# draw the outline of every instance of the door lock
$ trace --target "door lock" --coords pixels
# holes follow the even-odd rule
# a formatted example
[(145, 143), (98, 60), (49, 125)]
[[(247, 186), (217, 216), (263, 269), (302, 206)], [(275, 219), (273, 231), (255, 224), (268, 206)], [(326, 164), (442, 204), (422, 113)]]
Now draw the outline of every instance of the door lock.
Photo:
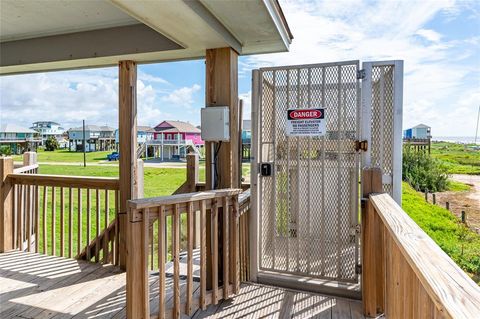
[(261, 163), (260, 172), (261, 170), (261, 176), (271, 176), (272, 174), (272, 163)]

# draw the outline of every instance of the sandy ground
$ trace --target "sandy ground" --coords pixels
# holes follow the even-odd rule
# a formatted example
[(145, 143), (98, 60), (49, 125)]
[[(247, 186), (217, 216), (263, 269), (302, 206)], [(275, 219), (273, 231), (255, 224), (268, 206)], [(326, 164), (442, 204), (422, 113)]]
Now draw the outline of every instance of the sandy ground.
[(454, 214), (460, 218), (461, 214), (461, 211), (465, 211), (467, 215), (467, 222), (469, 226), (480, 234), (480, 175), (467, 175), (453, 174), (450, 179), (468, 184), (472, 186), (471, 190), (467, 192), (442, 192), (436, 194), (437, 204), (445, 207), (447, 200), (450, 204), (450, 209)]

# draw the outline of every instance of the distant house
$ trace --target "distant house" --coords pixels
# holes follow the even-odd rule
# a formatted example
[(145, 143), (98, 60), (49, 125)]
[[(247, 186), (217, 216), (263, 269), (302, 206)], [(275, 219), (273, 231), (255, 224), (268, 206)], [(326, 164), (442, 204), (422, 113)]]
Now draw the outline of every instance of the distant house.
[(45, 145), (47, 139), (52, 136), (58, 141), (61, 148), (62, 146), (66, 147), (66, 141), (64, 138), (64, 129), (59, 123), (51, 121), (39, 121), (32, 123), (32, 127), (29, 128), (39, 133), (41, 140), (41, 145)]
[(23, 127), (13, 124), (2, 124), (0, 127), (0, 145), (6, 145), (10, 147), (12, 153), (16, 154), (20, 154), (28, 150), (32, 150), (36, 149), (42, 140), (38, 135), (37, 131), (27, 128)]
[(424, 124), (420, 124), (411, 128), (404, 130), (404, 139), (430, 139), (431, 137), (431, 127), (428, 126)]
[(184, 158), (190, 148), (193, 152), (198, 152), (200, 148), (204, 146), (204, 142), (201, 138), (201, 130), (190, 123), (181, 121), (172, 121), (168, 120), (162, 122), (155, 127), (154, 138), (153, 140), (147, 142), (147, 146), (152, 146), (157, 157), (164, 159)]
[[(154, 134), (155, 130), (152, 128), (148, 126), (139, 126), (141, 125), (137, 126), (137, 143), (140, 145), (145, 143), (150, 140), (154, 139)], [(118, 144), (119, 142), (119, 129), (115, 130), (115, 143)]]
[(241, 155), (242, 157), (242, 161), (249, 161), (251, 156), (251, 120), (243, 120), (242, 125), (242, 133), (241, 137), (242, 139), (242, 151)]
[[(86, 145), (85, 149), (87, 152), (98, 151), (106, 151), (115, 149), (115, 129), (108, 126), (86, 125), (85, 128), (85, 137)], [(68, 130), (69, 148), (72, 151), (83, 151), (83, 127), (76, 127)]]

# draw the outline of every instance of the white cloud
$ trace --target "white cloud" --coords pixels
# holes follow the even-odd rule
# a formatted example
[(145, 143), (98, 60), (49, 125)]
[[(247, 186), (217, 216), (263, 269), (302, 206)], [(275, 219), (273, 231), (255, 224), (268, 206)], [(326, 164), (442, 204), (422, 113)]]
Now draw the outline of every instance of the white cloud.
[(170, 103), (176, 106), (187, 107), (191, 107), (194, 101), (193, 96), (196, 92), (200, 90), (200, 85), (196, 84), (192, 85), (194, 86), (188, 87), (184, 87), (175, 90), (170, 93), (162, 98), (163, 101)]
[[(381, 1), (344, 0), (340, 1), (322, 1), (316, 2), (282, 1), (282, 6), (294, 36), (290, 52), (246, 57), (244, 64), (240, 65), (242, 72), (248, 72), (252, 69), (267, 66), (290, 65), (352, 60), (371, 61), (400, 59), (405, 61), (404, 94), (404, 122), (405, 126), (426, 122), (432, 126), (433, 135), (471, 135), (471, 128), (466, 125), (455, 127), (442, 124), (449, 121), (462, 122), (467, 117), (474, 117), (473, 113), (456, 112), (455, 108), (460, 108), (459, 101), (469, 92), (479, 88), (478, 78), (472, 82), (471, 77), (480, 72), (480, 44), (477, 37), (449, 39), (438, 31), (430, 23), (434, 17), (453, 19), (459, 15), (462, 10), (471, 9), (463, 1), (459, 3), (453, 0), (423, 1)], [(478, 105), (480, 101), (471, 101)], [(478, 63), (471, 63), (472, 59)]]
[(439, 42), (442, 36), (441, 34), (433, 30), (427, 29), (420, 29), (415, 33), (418, 35), (424, 38), (429, 41), (434, 42)]

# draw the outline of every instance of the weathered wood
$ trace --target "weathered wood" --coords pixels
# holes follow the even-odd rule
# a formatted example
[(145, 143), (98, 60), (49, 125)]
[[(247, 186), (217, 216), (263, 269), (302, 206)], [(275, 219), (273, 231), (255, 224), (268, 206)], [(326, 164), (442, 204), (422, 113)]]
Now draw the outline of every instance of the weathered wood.
[(23, 193), (24, 187), (20, 184), (17, 189), (18, 190), (17, 199), (17, 206), (18, 210), (16, 215), (18, 216), (17, 219), (17, 246), (20, 250), (24, 250), (23, 249), (24, 227), (23, 225), (24, 217), (24, 212)]
[(35, 252), (38, 253), (39, 251), (39, 247), (40, 235), (39, 231), (40, 227), (39, 205), (39, 199), (40, 201), (39, 192), (39, 188), (38, 186), (34, 186), (35, 191), (34, 200), (34, 206), (35, 226)]
[(174, 209), (173, 221), (172, 230), (172, 251), (174, 266), (174, 282), (173, 286), (174, 294), (174, 303), (173, 316), (175, 319), (180, 318), (180, 312), (181, 308), (180, 301), (180, 214), (178, 204), (174, 204)]
[[(158, 245), (158, 253), (159, 275), (159, 314), (158, 318), (161, 319), (165, 318), (165, 296), (166, 298), (165, 291), (165, 285), (166, 287), (165, 278), (165, 271), (166, 255), (164, 251), (166, 244), (166, 217), (160, 216), (158, 223), (158, 234), (159, 238)], [(162, 208), (159, 209), (162, 211)]]
[(43, 205), (42, 226), (43, 244), (43, 253), (46, 254), (47, 254), (47, 189), (48, 191), (47, 186), (44, 186), (43, 189)]
[[(435, 306), (436, 315), (448, 318), (475, 318), (480, 312), (480, 288), (455, 263), (401, 208), (388, 194), (370, 195), (370, 200), (379, 218), (385, 227), (385, 236), (387, 244), (386, 252), (386, 294), (387, 298), (386, 305), (386, 318), (404, 318), (404, 314), (419, 313), (420, 309), (406, 309), (404, 302), (409, 300), (406, 296), (412, 293), (411, 277), (415, 277), (426, 292)], [(431, 313), (430, 307), (422, 307), (426, 313)], [(412, 269), (410, 274), (406, 278), (404, 274), (409, 272), (408, 268)], [(428, 317), (423, 315), (418, 317)]]
[[(368, 200), (362, 200), (362, 277), (363, 303), (364, 315), (370, 317), (375, 317), (379, 314), (384, 312), (385, 307), (384, 300), (384, 271), (383, 262), (378, 262), (383, 259), (383, 236), (380, 230), (381, 224), (376, 218), (373, 207)], [(364, 169), (362, 172), (362, 192), (363, 198), (368, 198), (369, 194), (382, 192), (381, 170), (374, 168), (372, 169)]]
[[(105, 234), (103, 240), (103, 263), (108, 263), (109, 249), (109, 241), (110, 241), (108, 232), (105, 232)], [(105, 200), (104, 225), (104, 229), (107, 229), (109, 224), (109, 191), (105, 189)]]
[(127, 313), (127, 318), (150, 318), (149, 308), (148, 281), (148, 233), (149, 221), (147, 217), (140, 221), (133, 221), (132, 212), (131, 208), (128, 213), (128, 244), (126, 253), (127, 269), (126, 277)]
[(240, 280), (239, 265), (240, 261), (239, 242), (239, 203), (238, 196), (234, 196), (232, 199), (232, 211), (228, 214), (228, 218), (231, 220), (230, 225), (230, 248), (229, 246), (230, 254), (230, 280), (234, 288), (233, 293), (238, 294), (240, 287)]
[(65, 200), (64, 195), (64, 187), (60, 187), (60, 256), (64, 257), (65, 245), (65, 231), (64, 227), (65, 222), (64, 209), (65, 204), (64, 201)]
[(22, 185), (31, 185), (63, 187), (84, 188), (113, 189), (119, 189), (119, 179), (116, 178), (104, 177), (71, 176), (59, 175), (31, 174), (10, 174), (8, 177), (11, 183)]
[(206, 234), (206, 226), (207, 222), (206, 217), (206, 204), (205, 200), (201, 200), (200, 219), (200, 227), (201, 231), (200, 240), (200, 295), (199, 302), (201, 309), (206, 310), (206, 300), (205, 302), (206, 294), (206, 282), (207, 278), (206, 273), (207, 269), (206, 268), (206, 258), (207, 260), (206, 251), (206, 241), (207, 243)]
[(52, 213), (51, 216), (51, 253), (54, 257), (56, 254), (56, 191), (55, 187), (52, 187), (51, 202)]
[(96, 227), (95, 225), (96, 230), (96, 234), (95, 253), (95, 262), (98, 262), (100, 258), (100, 236), (99, 238), (100, 232), (100, 216), (101, 212), (100, 205), (100, 192), (97, 188), (95, 193), (96, 197), (96, 212), (95, 221)]
[(185, 313), (189, 315), (192, 311), (193, 284), (193, 252), (195, 235), (194, 232), (194, 217), (195, 212), (193, 208), (193, 204), (191, 201), (188, 206), (187, 219), (187, 280), (186, 303)]
[(197, 202), (210, 199), (221, 198), (227, 196), (233, 196), (238, 194), (243, 191), (240, 189), (222, 189), (218, 190), (208, 191), (203, 192), (189, 193), (149, 198), (145, 198), (133, 200), (129, 200), (129, 207), (135, 210), (139, 210), (145, 208), (149, 208), (158, 207), (164, 205), (171, 205), (190, 202), (191, 201)]
[(219, 299), (218, 292), (218, 233), (218, 216), (219, 210), (217, 204), (218, 199), (213, 199), (212, 210), (211, 208), (212, 238), (211, 236), (213, 242), (212, 245), (211, 261), (212, 269), (212, 274), (211, 278), (212, 282), (211, 281), (213, 296), (213, 304), (217, 304)]
[[(91, 190), (87, 188), (86, 195), (86, 236), (87, 244), (90, 243), (91, 237)], [(90, 249), (87, 249), (86, 253), (86, 257), (87, 261), (91, 261), (91, 253)]]
[(121, 154), (119, 162), (120, 199), (119, 216), (119, 264), (122, 269), (125, 269), (126, 263), (125, 254), (127, 242), (127, 234), (126, 230), (127, 222), (125, 215), (127, 211), (127, 200), (138, 198), (137, 171), (137, 124), (137, 64), (133, 61), (119, 61), (119, 153)]
[(73, 191), (72, 187), (69, 187), (69, 228), (68, 232), (69, 248), (69, 252), (68, 257), (72, 259), (73, 253)]
[[(77, 254), (75, 255), (79, 256), (82, 250), (82, 226), (83, 222), (82, 215), (82, 189), (78, 187), (77, 192), (77, 209), (78, 207), (77, 216)], [(88, 241), (87, 239), (87, 243), (88, 245)]]
[(222, 257), (223, 259), (222, 264), (223, 274), (222, 278), (224, 290), (223, 288), (223, 298), (228, 300), (229, 294), (229, 288), (228, 290), (230, 276), (229, 275), (230, 266), (229, 261), (229, 251), (231, 247), (229, 247), (229, 221), (230, 217), (229, 215), (230, 211), (228, 205), (226, 196), (223, 199), (223, 205), (222, 214), (223, 212), (222, 221)]

